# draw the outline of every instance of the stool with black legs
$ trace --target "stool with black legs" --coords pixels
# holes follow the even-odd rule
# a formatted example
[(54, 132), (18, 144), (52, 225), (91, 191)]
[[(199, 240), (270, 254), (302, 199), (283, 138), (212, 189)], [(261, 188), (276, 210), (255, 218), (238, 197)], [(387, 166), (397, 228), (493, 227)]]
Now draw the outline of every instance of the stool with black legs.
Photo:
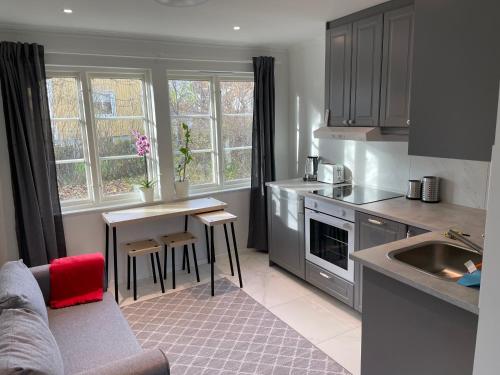
[[(211, 293), (213, 297), (215, 293), (214, 288), (214, 266), (215, 258), (214, 235), (214, 226), (223, 225), (231, 273), (234, 277), (234, 271), (227, 225), (230, 224), (236, 263), (240, 288), (243, 287), (236, 239), (235, 235), (234, 224), (238, 217), (226, 211), (220, 210), (222, 211), (216, 211), (194, 215), (194, 217), (201, 221), (205, 226), (207, 249), (210, 249), (209, 260), (211, 267)], [(208, 236), (208, 229), (210, 229), (210, 236)]]
[[(164, 277), (166, 280), (167, 274), (167, 253), (169, 249), (171, 250), (172, 268), (172, 288), (175, 289), (176, 287), (175, 272), (175, 248), (185, 248), (191, 244), (193, 260), (196, 274), (197, 282), (200, 282), (196, 253), (196, 249), (195, 245), (197, 241), (197, 238), (189, 232), (181, 232), (177, 233), (167, 235), (160, 237), (160, 242), (163, 244), (165, 253), (164, 254)], [(187, 258), (187, 262), (189, 262), (189, 256), (187, 251), (183, 251), (183, 256)]]
[(152, 267), (154, 283), (157, 283), (155, 268), (155, 256), (158, 272), (158, 278), (160, 282), (162, 293), (166, 292), (165, 291), (162, 274), (159, 252), (161, 251), (161, 245), (153, 239), (131, 242), (122, 245), (124, 249), (127, 253), (127, 289), (130, 290), (130, 270), (131, 262), (132, 260), (133, 274), (133, 280), (134, 300), (137, 300), (137, 286), (136, 263), (137, 256), (150, 254), (150, 258)]

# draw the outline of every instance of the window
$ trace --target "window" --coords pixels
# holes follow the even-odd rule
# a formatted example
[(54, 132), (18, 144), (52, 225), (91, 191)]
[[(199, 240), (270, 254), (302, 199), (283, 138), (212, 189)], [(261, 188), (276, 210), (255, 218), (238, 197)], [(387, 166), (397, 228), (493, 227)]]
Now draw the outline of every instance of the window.
[(248, 186), (250, 181), (251, 165), (253, 104), (253, 82), (251, 77), (221, 76), (190, 76), (179, 74), (173, 74), (168, 83), (169, 89), (170, 110), (174, 156), (174, 163), (177, 164), (180, 158), (179, 148), (182, 142), (182, 123), (187, 123), (191, 127), (193, 160), (188, 166), (187, 173), (191, 186), (197, 191), (209, 190), (240, 186)]
[(89, 184), (90, 180), (89, 161), (85, 139), (85, 125), (80, 97), (79, 79), (75, 77), (62, 75), (48, 79), (47, 83), (54, 151), (57, 171), (57, 179), (61, 203), (75, 201), (89, 201), (90, 193)]
[(148, 174), (148, 178), (153, 179), (157, 176), (151, 157), (146, 162), (135, 154), (133, 130), (137, 130), (143, 134), (150, 136), (151, 119), (150, 96), (145, 73), (92, 73), (83, 71), (71, 73), (49, 71), (47, 85), (60, 197), (63, 208), (69, 206), (91, 206), (113, 201), (132, 201), (138, 199), (134, 191), (134, 186)]

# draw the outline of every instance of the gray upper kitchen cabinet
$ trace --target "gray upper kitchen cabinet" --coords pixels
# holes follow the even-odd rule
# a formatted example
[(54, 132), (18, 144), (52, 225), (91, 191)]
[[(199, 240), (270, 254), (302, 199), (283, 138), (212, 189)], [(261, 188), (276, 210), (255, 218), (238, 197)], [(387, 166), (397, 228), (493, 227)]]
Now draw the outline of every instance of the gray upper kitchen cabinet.
[(326, 34), (325, 108), (330, 110), (328, 126), (358, 126), (371, 127), (383, 125), (386, 132), (391, 132), (390, 128), (406, 128), (409, 115), (413, 41), (413, 4), (411, 0), (393, 0), (328, 23)]
[(413, 55), (414, 11), (414, 6), (408, 6), (403, 8), (387, 12), (384, 16), (384, 29), (383, 52), (381, 93), (380, 118), (380, 126), (389, 127), (404, 127), (410, 125), (410, 97)]
[(278, 265), (299, 277), (305, 280), (305, 257), (304, 234), (304, 198), (295, 192), (288, 191), (283, 189), (268, 187), (268, 210), (269, 258), (270, 262)]
[(498, 100), (500, 73), (500, 0), (415, 0), (415, 50), (410, 117), (409, 154), (414, 155), (487, 161), (491, 160), (491, 148), (494, 143)]
[(383, 15), (381, 14), (376, 16), (370, 17), (353, 23), (352, 60), (350, 116), (349, 125), (362, 126), (378, 126), (379, 122), (380, 81), (381, 73), (382, 51)]
[(346, 24), (327, 31), (326, 44), (327, 57), (326, 72), (326, 107), (330, 109), (329, 125), (336, 126), (347, 125), (350, 114), (351, 73), (352, 41), (352, 24)]
[[(356, 229), (357, 235), (356, 250), (361, 250), (381, 245), (406, 238), (407, 234), (407, 225), (392, 221), (375, 216), (366, 214), (360, 212), (356, 212)], [(362, 300), (363, 266), (356, 262), (355, 265), (355, 279), (354, 308), (359, 311), (362, 311)]]

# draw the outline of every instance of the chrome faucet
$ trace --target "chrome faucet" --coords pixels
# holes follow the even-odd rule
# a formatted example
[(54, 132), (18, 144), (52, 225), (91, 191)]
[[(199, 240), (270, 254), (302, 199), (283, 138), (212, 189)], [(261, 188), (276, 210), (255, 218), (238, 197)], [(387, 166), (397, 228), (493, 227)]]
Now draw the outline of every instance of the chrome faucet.
[(461, 242), (469, 247), (474, 251), (477, 253), (482, 255), (484, 249), (479, 245), (473, 242), (467, 238), (461, 233), (455, 230), (451, 229), (448, 229), (450, 230), (446, 233), (446, 237), (451, 238), (449, 239), (457, 240)]

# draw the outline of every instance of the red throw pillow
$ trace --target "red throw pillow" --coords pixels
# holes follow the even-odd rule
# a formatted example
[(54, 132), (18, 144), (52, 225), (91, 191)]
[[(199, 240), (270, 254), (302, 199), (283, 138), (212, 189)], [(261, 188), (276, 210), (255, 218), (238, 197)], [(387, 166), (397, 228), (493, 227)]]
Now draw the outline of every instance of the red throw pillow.
[(90, 302), (101, 301), (103, 297), (103, 285), (104, 259), (103, 255), (99, 253), (95, 253), (61, 258), (53, 260), (49, 266), (50, 274), (50, 307), (56, 309)]

